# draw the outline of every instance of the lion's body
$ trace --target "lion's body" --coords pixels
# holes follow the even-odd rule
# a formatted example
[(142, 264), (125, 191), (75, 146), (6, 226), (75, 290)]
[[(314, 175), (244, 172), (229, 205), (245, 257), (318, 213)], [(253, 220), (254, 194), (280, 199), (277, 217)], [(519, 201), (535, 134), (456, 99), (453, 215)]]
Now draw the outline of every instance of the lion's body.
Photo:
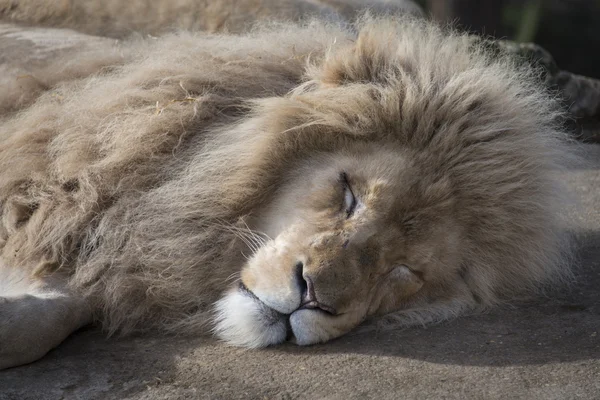
[[(424, 22), (388, 19), (365, 22), (355, 31), (319, 21), (305, 26), (286, 24), (239, 37), (185, 33), (123, 44), (119, 63), (86, 79), (69, 80), (42, 95), (34, 104), (4, 121), (0, 127), (0, 257), (5, 271), (24, 271), (35, 280), (62, 276), (72, 294), (84, 299), (95, 319), (109, 332), (156, 330), (196, 334), (210, 327), (211, 306), (228, 286), (228, 278), (237, 276), (254, 248), (243, 241), (246, 223), (252, 228), (266, 226), (255, 218), (292, 207), (289, 202), (267, 213), (268, 205), (282, 203), (280, 189), (291, 185), (294, 170), (302, 166), (306, 176), (319, 172), (319, 163), (310, 164), (313, 157), (341, 158), (362, 152), (363, 146), (393, 163), (394, 153), (415, 173), (404, 188), (391, 185), (390, 199), (400, 199), (410, 190), (411, 200), (393, 212), (404, 210), (427, 226), (443, 220), (454, 236), (441, 239), (453, 257), (426, 252), (433, 268), (417, 271), (419, 294), (358, 316), (352, 327), (366, 317), (396, 310), (386, 321), (399, 325), (440, 320), (465, 311), (484, 307), (569, 274), (563, 264), (569, 245), (561, 230), (559, 214), (564, 192), (554, 173), (569, 162), (570, 151), (554, 121), (557, 114), (554, 101), (532, 82), (533, 76), (513, 66), (509, 59), (492, 60), (483, 50), (458, 34), (445, 34)], [(380, 226), (382, 232), (397, 232), (389, 239), (410, 247), (395, 226)], [(221, 314), (221, 332), (235, 329), (224, 323)], [(447, 233), (433, 229), (431, 239)]]
[(294, 21), (316, 17), (345, 20), (350, 21), (356, 17), (358, 12), (367, 7), (378, 13), (421, 13), (420, 8), (408, 0), (221, 0), (179, 0), (165, 1), (143, 0), (0, 0), (0, 19), (25, 24), (69, 28), (93, 35), (121, 38), (136, 33), (159, 35), (177, 29), (212, 32), (244, 32), (258, 20), (269, 20)]

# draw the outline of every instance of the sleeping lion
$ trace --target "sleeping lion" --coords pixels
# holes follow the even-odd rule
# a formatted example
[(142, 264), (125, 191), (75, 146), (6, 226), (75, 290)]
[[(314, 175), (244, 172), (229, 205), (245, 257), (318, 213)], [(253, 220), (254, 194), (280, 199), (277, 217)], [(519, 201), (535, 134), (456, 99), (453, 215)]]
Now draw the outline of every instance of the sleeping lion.
[(152, 331), (194, 335), (212, 332), (232, 345), (256, 348), (292, 341), (302, 346), (327, 341), (349, 332), (367, 320), (394, 327), (431, 323), (486, 308), (564, 279), (569, 273), (570, 244), (560, 218), (567, 199), (557, 173), (572, 162), (571, 147), (560, 125), (561, 113), (554, 98), (540, 86), (535, 71), (523, 69), (507, 56), (490, 55), (484, 46), (461, 34), (410, 18), (366, 17), (353, 26), (324, 22), (272, 25), (241, 36), (182, 33), (124, 43), (119, 49), (123, 59), (87, 78), (67, 80), (0, 123), (0, 368), (36, 361), (81, 326), (97, 322), (110, 334)]

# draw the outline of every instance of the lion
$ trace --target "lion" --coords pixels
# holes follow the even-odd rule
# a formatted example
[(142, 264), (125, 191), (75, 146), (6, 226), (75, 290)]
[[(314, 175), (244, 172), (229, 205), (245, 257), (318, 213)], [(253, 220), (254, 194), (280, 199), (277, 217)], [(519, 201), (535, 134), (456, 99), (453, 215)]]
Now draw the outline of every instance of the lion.
[(365, 322), (387, 329), (434, 323), (509, 301), (569, 278), (571, 242), (563, 226), (563, 210), (569, 200), (558, 173), (575, 161), (574, 150), (561, 124), (562, 112), (554, 95), (542, 87), (535, 70), (525, 68), (506, 55), (493, 55), (480, 43), (451, 29), (408, 17), (364, 17), (353, 25), (324, 21), (272, 24), (243, 35), (183, 32), (122, 43), (123, 61), (85, 78), (73, 78), (44, 93), (32, 104), (5, 118), (0, 127), (0, 369), (36, 361), (81, 326), (95, 322), (110, 335), (150, 332), (193, 335), (215, 334), (229, 344), (256, 349), (290, 341), (302, 346), (325, 342), (350, 332)]

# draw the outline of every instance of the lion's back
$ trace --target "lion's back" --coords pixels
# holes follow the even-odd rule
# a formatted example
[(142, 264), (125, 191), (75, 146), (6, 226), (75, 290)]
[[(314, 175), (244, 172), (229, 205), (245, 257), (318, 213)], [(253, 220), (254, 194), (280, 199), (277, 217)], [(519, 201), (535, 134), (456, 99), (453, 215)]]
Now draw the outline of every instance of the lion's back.
[(58, 27), (74, 29), (88, 34), (119, 38), (127, 37), (133, 33), (159, 35), (178, 30), (242, 33), (248, 31), (259, 21), (297, 21), (317, 17), (324, 19), (353, 21), (358, 13), (368, 7), (377, 13), (403, 14), (408, 13), (420, 15), (421, 9), (409, 0), (371, 0), (367, 1), (347, 0), (224, 0), (210, 1), (184, 0), (174, 1), (132, 0), (125, 2), (118, 0), (75, 0), (68, 4), (49, 0), (22, 0), (9, 6), (0, 1), (0, 20), (36, 26)]

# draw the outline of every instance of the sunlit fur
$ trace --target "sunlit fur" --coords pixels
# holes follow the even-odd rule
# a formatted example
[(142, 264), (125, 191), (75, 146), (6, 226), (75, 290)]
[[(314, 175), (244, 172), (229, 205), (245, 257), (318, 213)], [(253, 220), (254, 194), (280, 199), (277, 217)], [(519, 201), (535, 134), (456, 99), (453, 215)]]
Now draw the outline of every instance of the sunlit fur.
[(122, 38), (132, 35), (148, 34), (157, 35), (179, 29), (213, 32), (245, 32), (257, 21), (263, 20), (296, 21), (317, 17), (341, 21), (351, 21), (356, 18), (359, 12), (368, 9), (375, 13), (398, 14), (402, 13), (421, 14), (421, 9), (409, 0), (126, 0), (0, 0), (0, 20), (30, 25), (68, 28), (94, 35)]
[[(1, 256), (5, 263), (42, 276), (61, 270), (70, 275), (70, 285), (89, 301), (96, 319), (109, 333), (154, 330), (193, 334), (212, 328), (212, 305), (218, 298), (217, 330), (223, 338), (246, 346), (262, 346), (286, 339), (283, 331), (266, 332), (263, 319), (274, 310), (259, 299), (284, 286), (296, 297), (301, 291), (290, 285), (292, 270), (301, 255), (321, 260), (322, 279), (315, 289), (342, 310), (354, 310), (336, 317), (317, 310), (301, 310), (294, 319), (296, 339), (300, 344), (326, 340), (350, 330), (367, 317), (386, 314), (383, 320), (389, 326), (434, 322), (508, 299), (568, 276), (568, 240), (560, 226), (565, 192), (556, 173), (571, 162), (569, 146), (557, 124), (557, 103), (535, 82), (535, 73), (517, 68), (509, 58), (491, 58), (481, 46), (464, 36), (422, 21), (367, 18), (352, 28), (317, 22), (301, 26), (288, 24), (267, 28), (240, 37), (183, 33), (122, 45), (123, 63), (85, 79), (66, 82), (0, 126)], [(342, 207), (344, 194), (335, 188), (340, 170), (345, 168), (363, 203), (355, 218), (343, 221), (332, 210)], [(370, 263), (389, 275), (389, 285), (378, 291), (367, 278)], [(363, 259), (351, 235), (366, 226), (370, 229), (360, 240), (378, 251)], [(228, 309), (239, 294), (239, 273), (248, 290), (243, 305)], [(341, 252), (340, 235), (350, 235), (349, 252)], [(241, 318), (236, 316), (245, 306), (250, 311)]]

